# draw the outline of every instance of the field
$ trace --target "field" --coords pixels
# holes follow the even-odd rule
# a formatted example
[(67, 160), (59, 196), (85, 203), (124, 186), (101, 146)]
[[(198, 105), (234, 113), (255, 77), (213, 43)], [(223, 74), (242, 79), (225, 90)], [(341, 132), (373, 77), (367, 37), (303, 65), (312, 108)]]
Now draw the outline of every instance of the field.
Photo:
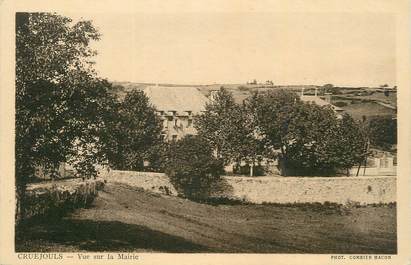
[(17, 230), (16, 251), (58, 252), (102, 251), (123, 252), (181, 252), (246, 253), (378, 253), (391, 254), (396, 253), (396, 206), (354, 207), (316, 206), (246, 205), (242, 204), (222, 205), (201, 204), (177, 197), (162, 196), (121, 184), (108, 183), (90, 208), (77, 210), (63, 219), (33, 220), (25, 224)]

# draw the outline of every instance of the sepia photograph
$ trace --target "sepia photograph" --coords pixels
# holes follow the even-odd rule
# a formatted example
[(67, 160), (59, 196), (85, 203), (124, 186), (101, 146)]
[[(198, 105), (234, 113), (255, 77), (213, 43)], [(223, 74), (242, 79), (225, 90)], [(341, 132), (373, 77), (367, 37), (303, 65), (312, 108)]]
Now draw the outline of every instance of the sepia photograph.
[(264, 253), (396, 253), (397, 87), (395, 77), (395, 21), (391, 15), (357, 14), (245, 14), (233, 16), (229, 14), (206, 14), (138, 15), (27, 13), (16, 13), (16, 251), (53, 252), (78, 251)]
[(399, 254), (399, 181), (401, 159), (399, 110), (401, 96), (399, 58), (398, 16), (391, 12), (289, 12), (257, 11), (195, 12), (109, 12), (37, 9), (13, 12), (14, 54), (14, 189), (13, 194), (14, 250), (19, 260), (66, 259), (65, 253), (74, 253), (68, 259), (132, 261), (144, 253), (241, 254), (327, 254), (330, 260), (386, 262)]

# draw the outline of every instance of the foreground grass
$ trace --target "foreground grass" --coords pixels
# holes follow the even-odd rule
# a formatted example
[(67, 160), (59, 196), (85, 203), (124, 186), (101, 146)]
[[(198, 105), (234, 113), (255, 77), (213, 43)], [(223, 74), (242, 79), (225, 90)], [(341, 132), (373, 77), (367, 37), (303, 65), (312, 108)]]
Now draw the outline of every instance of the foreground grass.
[(76, 252), (80, 251), (159, 252), (172, 252), (267, 253), (369, 253), (392, 254), (396, 253), (396, 206), (361, 207), (357, 208), (319, 207), (267, 205), (216, 205), (202, 204), (175, 197), (168, 197), (149, 193), (124, 185), (110, 183), (99, 194), (91, 208), (78, 210), (63, 219), (33, 220), (16, 230), (16, 251), (55, 251)]

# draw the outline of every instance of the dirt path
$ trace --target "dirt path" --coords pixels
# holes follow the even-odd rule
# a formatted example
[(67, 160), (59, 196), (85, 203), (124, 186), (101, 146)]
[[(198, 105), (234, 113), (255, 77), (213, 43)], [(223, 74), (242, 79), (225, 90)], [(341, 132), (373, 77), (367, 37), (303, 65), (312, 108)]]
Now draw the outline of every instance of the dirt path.
[(145, 192), (125, 185), (109, 183), (96, 199), (92, 208), (78, 210), (68, 217), (54, 224), (32, 224), (16, 248), (24, 252), (31, 249), (46, 251), (147, 251), (170, 252), (216, 252), (291, 253), (396, 253), (396, 208), (376, 207), (354, 208), (347, 212), (323, 209), (319, 210), (297, 207), (284, 207), (269, 205), (222, 205), (216, 206), (201, 204), (175, 197), (168, 197)]

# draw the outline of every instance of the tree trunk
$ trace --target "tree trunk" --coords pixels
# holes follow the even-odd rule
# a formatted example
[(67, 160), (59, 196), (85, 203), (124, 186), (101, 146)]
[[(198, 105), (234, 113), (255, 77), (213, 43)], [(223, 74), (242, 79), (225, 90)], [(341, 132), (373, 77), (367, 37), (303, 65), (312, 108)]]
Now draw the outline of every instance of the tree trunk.
[(25, 210), (24, 204), (25, 190), (25, 185), (21, 185), (21, 186), (16, 187), (16, 198), (15, 221), (17, 226), (19, 223), (23, 218), (25, 214), (24, 212)]
[(252, 164), (250, 166), (250, 177), (254, 177), (253, 176), (254, 162), (252, 162)]
[(287, 165), (286, 160), (287, 160), (285, 152), (284, 146), (281, 146), (281, 156), (279, 160), (280, 172), (281, 170), (281, 175), (286, 176), (287, 176)]
[(368, 138), (368, 141), (366, 143), (366, 149), (364, 161), (364, 169), (363, 173), (365, 176), (365, 172), (367, 164), (368, 153), (370, 146), (370, 141)]
[(361, 167), (362, 162), (360, 162), (357, 170), (356, 176), (358, 177), (359, 176), (359, 172)]
[(280, 158), (278, 164), (279, 164), (280, 174), (283, 176), (287, 176), (287, 170), (286, 163), (284, 158)]

